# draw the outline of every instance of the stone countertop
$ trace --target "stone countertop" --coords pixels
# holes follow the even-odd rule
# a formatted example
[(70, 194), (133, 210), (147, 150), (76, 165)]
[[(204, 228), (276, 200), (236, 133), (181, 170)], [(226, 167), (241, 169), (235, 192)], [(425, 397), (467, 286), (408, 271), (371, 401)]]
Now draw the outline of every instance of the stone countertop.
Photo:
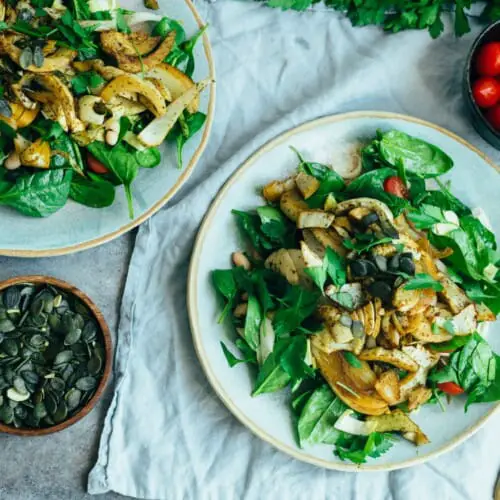
[[(113, 381), (111, 381), (104, 396), (94, 411), (71, 427), (57, 434), (34, 438), (18, 437), (0, 433), (0, 469), (1, 473), (0, 490), (0, 500), (76, 500), (92, 498), (123, 499), (121, 495), (111, 494), (95, 497), (86, 494), (87, 476), (96, 459), (101, 427), (111, 398)], [(97, 248), (70, 255), (51, 258), (25, 259), (0, 257), (0, 280), (20, 275), (37, 274), (50, 275), (67, 281), (79, 287), (91, 297), (103, 313), (109, 325), (114, 341), (116, 337), (119, 308), (135, 233), (122, 237)]]

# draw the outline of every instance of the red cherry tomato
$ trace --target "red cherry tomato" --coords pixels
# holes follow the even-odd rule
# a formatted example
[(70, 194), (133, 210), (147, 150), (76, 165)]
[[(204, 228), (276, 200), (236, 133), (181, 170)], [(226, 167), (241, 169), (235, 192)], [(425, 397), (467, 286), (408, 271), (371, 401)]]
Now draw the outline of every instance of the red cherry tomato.
[(396, 176), (391, 176), (386, 179), (384, 183), (384, 190), (388, 193), (398, 197), (407, 199), (409, 194), (407, 189), (403, 181), (400, 177)]
[(440, 389), (447, 394), (452, 395), (458, 395), (464, 393), (464, 390), (457, 384), (453, 382), (446, 382), (442, 383), (437, 384), (439, 389)]
[(99, 174), (107, 174), (109, 171), (101, 162), (94, 157), (91, 153), (87, 152), (87, 162), (88, 166), (94, 173)]
[(479, 74), (483, 76), (493, 76), (500, 75), (500, 42), (492, 42), (486, 44), (480, 48), (476, 58), (476, 67)]
[(472, 91), (474, 99), (478, 106), (485, 108), (489, 108), (495, 105), (500, 99), (500, 85), (496, 79), (491, 77), (481, 77), (472, 84)]
[(491, 124), (494, 129), (500, 131), (500, 105), (497, 105), (487, 110), (486, 114), (486, 118), (490, 124)]

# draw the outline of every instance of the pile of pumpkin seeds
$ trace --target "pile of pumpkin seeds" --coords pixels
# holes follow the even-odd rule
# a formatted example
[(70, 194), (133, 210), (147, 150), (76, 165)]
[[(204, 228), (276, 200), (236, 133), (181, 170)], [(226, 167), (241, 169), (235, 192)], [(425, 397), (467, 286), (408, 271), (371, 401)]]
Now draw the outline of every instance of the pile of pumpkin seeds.
[(23, 429), (46, 428), (62, 422), (79, 412), (93, 396), (103, 374), (105, 359), (103, 336), (93, 314), (83, 302), (76, 297), (50, 285), (23, 284), (10, 287), (0, 292), (0, 422)]

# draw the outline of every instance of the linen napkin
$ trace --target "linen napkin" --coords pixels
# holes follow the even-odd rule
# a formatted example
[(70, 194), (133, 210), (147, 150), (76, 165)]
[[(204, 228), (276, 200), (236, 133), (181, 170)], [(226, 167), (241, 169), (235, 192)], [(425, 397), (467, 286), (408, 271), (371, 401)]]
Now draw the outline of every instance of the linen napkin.
[(198, 9), (209, 24), (217, 71), (217, 108), (210, 142), (188, 186), (175, 201), (139, 229), (123, 299), (115, 365), (117, 384), (101, 438), (98, 460), (89, 477), (88, 491), (95, 494), (112, 490), (125, 495), (151, 499), (205, 500), (287, 498), (401, 500), (428, 498), (477, 500), (490, 498), (500, 461), (498, 415), (481, 431), (457, 449), (429, 463), (401, 471), (352, 474), (325, 470), (296, 461), (255, 437), (230, 414), (207, 383), (194, 353), (186, 309), (186, 285), (188, 264), (197, 228), (213, 197), (230, 174), (258, 147), (283, 131), (315, 117), (348, 110), (371, 109), (400, 112), (430, 120), (467, 138), (498, 161), (500, 156), (479, 138), (466, 119), (461, 94), (461, 76), (466, 53), (481, 27), (474, 22), (471, 34), (457, 41), (449, 32), (435, 42), (424, 32), (409, 32), (388, 36), (376, 28), (353, 29), (348, 21), (335, 14), (320, 12), (277, 12), (255, 3), (221, 2), (210, 4), (198, 2)]

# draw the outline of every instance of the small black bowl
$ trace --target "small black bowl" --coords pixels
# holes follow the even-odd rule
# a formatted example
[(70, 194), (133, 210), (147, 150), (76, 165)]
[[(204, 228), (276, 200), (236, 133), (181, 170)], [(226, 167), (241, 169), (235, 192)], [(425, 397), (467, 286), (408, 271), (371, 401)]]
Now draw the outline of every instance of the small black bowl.
[(471, 84), (478, 76), (475, 67), (475, 60), (479, 49), (486, 43), (494, 41), (500, 41), (500, 21), (497, 21), (486, 28), (478, 37), (473, 44), (466, 61), (463, 83), (463, 92), (466, 105), (471, 117), (471, 120), (477, 132), (488, 142), (496, 148), (500, 150), (500, 133), (494, 129), (486, 119), (482, 109), (476, 103), (473, 97)]

